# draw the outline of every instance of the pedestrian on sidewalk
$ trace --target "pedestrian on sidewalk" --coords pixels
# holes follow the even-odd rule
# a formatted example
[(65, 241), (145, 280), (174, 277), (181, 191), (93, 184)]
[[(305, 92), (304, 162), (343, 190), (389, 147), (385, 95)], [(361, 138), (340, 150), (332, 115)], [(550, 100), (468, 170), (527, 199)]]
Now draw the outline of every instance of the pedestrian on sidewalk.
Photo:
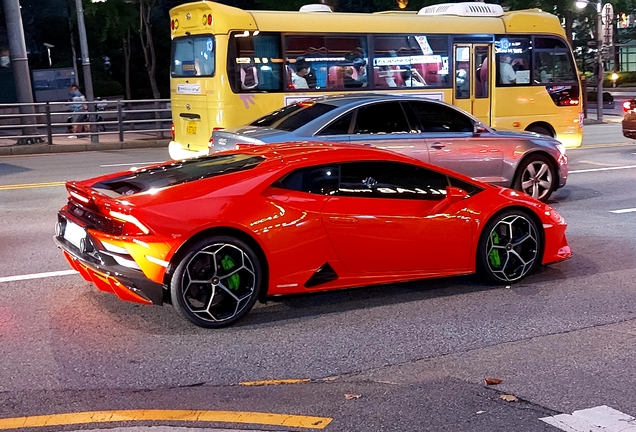
[(77, 86), (78, 85), (73, 84), (69, 93), (72, 102), (71, 107), (73, 124), (72, 129), (73, 135), (69, 136), (69, 138), (77, 138), (77, 134), (84, 132), (88, 132), (88, 125), (79, 124), (88, 120), (88, 107), (86, 103), (86, 99)]

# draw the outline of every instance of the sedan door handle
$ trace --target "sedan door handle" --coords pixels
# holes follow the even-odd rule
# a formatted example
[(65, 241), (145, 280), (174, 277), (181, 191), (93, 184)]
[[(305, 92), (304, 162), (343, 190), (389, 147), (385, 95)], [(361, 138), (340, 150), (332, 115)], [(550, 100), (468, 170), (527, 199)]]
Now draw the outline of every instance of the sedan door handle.
[(347, 217), (329, 216), (329, 221), (333, 223), (344, 224), (352, 224), (357, 222), (356, 218), (351, 217)]
[(446, 146), (443, 143), (439, 142), (434, 142), (431, 144), (431, 148), (438, 149), (442, 149)]

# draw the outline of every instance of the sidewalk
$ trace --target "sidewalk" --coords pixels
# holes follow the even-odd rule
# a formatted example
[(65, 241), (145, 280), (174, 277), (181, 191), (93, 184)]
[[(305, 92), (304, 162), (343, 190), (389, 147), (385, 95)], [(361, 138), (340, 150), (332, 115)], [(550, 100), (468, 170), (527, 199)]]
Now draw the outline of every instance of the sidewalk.
[(15, 139), (2, 139), (0, 136), (0, 156), (52, 153), (77, 152), (82, 151), (99, 151), (123, 149), (138, 148), (163, 147), (168, 148), (169, 139), (158, 139), (156, 133), (137, 133), (133, 132), (124, 134), (124, 142), (119, 142), (118, 134), (99, 134), (99, 143), (92, 143), (90, 137), (80, 138), (69, 138), (66, 136), (58, 136), (54, 137), (54, 144), (37, 144), (15, 145)]

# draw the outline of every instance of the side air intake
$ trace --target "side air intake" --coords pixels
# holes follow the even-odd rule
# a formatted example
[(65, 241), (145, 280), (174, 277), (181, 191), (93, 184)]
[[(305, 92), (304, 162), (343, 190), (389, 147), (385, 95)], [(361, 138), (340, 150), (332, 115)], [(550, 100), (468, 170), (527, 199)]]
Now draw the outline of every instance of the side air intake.
[(338, 276), (334, 269), (327, 263), (325, 263), (312, 275), (304, 285), (306, 288), (310, 288), (316, 286), (335, 280), (339, 277)]
[(433, 5), (425, 7), (419, 10), (418, 15), (436, 16), (447, 15), (473, 17), (498, 17), (503, 16), (504, 12), (502, 6), (495, 4), (488, 4), (480, 2), (468, 2), (464, 3), (449, 3)]

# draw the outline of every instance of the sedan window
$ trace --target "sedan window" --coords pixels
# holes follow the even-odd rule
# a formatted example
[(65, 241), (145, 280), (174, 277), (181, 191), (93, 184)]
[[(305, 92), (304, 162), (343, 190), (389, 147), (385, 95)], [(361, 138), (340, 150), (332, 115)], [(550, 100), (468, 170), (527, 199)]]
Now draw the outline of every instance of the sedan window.
[(262, 127), (270, 127), (278, 130), (293, 131), (313, 120), (314, 120), (336, 108), (334, 105), (305, 101), (282, 108), (252, 122), (250, 125)]
[(340, 117), (328, 125), (316, 135), (320, 136), (335, 135), (344, 135), (349, 134), (353, 114), (354, 113), (350, 112)]
[(412, 115), (419, 121), (422, 132), (473, 132), (474, 128), (473, 121), (468, 117), (457, 110), (443, 105), (424, 102), (409, 102), (408, 105), (412, 111)]
[(357, 134), (380, 134), (403, 133), (408, 133), (411, 131), (402, 108), (399, 102), (385, 102), (366, 106), (359, 109), (358, 111), (354, 133)]
[(417, 166), (394, 162), (357, 162), (341, 164), (341, 179), (339, 191), (339, 195), (343, 196), (358, 197), (400, 199), (433, 200), (442, 200), (445, 196), (445, 190), (449, 183), (448, 179), (445, 175)]

